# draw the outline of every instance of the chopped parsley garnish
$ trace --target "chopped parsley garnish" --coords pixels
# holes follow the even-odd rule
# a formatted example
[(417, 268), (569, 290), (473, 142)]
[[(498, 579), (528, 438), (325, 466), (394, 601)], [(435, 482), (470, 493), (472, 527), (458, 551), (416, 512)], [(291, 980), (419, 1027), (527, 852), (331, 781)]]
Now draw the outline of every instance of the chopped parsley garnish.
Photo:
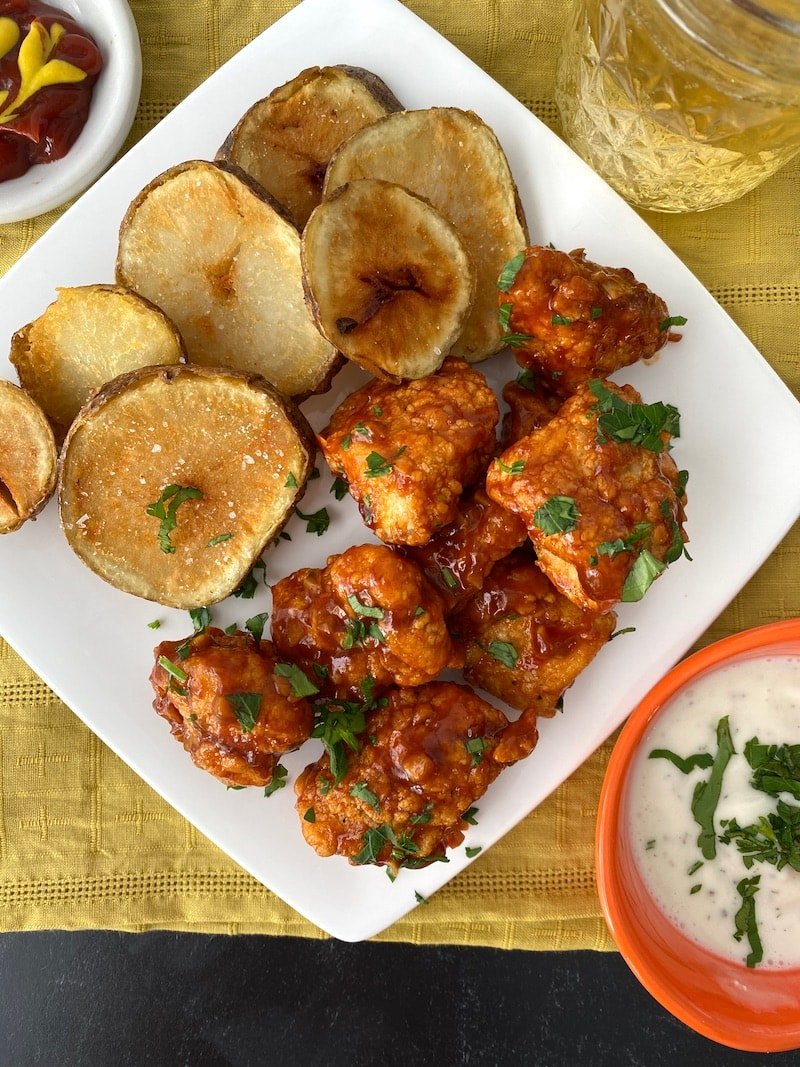
[(234, 635), (238, 629), (238, 624), (234, 623), (226, 627), (225, 627), (223, 631), (225, 635), (230, 636)]
[(375, 622), (367, 624), (361, 619), (348, 619), (345, 624), (345, 633), (341, 643), (342, 648), (346, 650), (358, 646), (362, 646), (370, 637), (379, 643), (385, 643), (386, 636)]
[(361, 689), (364, 700), (360, 704), (354, 701), (338, 700), (321, 701), (316, 708), (316, 722), (311, 736), (321, 740), (328, 753), (331, 773), (335, 785), (343, 779), (347, 767), (347, 748), (354, 752), (359, 751), (361, 746), (359, 737), (366, 729), (365, 715), (376, 706), (381, 706), (381, 701), (376, 702), (373, 697), (374, 679), (368, 678), (361, 683)]
[(531, 335), (510, 332), (510, 319), (513, 305), (509, 302), (505, 302), (499, 307), (498, 317), (500, 325), (504, 335), (502, 339), (503, 344), (510, 347), (520, 347), (533, 339)]
[(471, 825), (478, 825), (477, 821), (474, 816), (478, 813), (479, 809), (476, 807), (471, 807), (461, 814), (461, 819)]
[(482, 846), (465, 846), (465, 852), (468, 858), (473, 858), (477, 855), (482, 851)]
[(246, 620), (245, 624), (245, 628), (253, 637), (256, 643), (259, 644), (262, 638), (266, 621), (268, 618), (268, 613), (264, 612), (256, 615)]
[(320, 477), (320, 472), (317, 466), (313, 467), (308, 479), (309, 481), (317, 479)]
[[(191, 649), (192, 638), (188, 638), (178, 646), (175, 653), (179, 661), (184, 661), (189, 656)], [(236, 628), (234, 625), (234, 632)]]
[(352, 434), (348, 434), (341, 438), (340, 445), (343, 451), (347, 451), (350, 449), (352, 442)]
[(602, 307), (596, 306), (592, 306), (591, 309), (590, 316), (593, 321), (602, 317), (603, 311)]
[(522, 460), (515, 460), (509, 465), (505, 464), (499, 457), (496, 461), (501, 470), (506, 474), (516, 476), (522, 474), (525, 468), (525, 462)]
[(373, 407), (373, 415), (377, 418), (381, 418), (383, 413), (383, 408), (377, 405)]
[(488, 645), (486, 650), (494, 659), (510, 669), (514, 669), (518, 659), (518, 653), (514, 645), (508, 642), (500, 641), (492, 641)]
[(589, 389), (599, 402), (593, 408), (598, 413), (597, 428), (597, 441), (604, 444), (610, 440), (619, 443), (637, 445), (655, 453), (662, 453), (667, 447), (661, 435), (665, 433), (673, 437), (680, 437), (680, 415), (677, 408), (672, 405), (661, 402), (650, 404), (631, 403), (610, 390), (599, 380), (595, 379), (589, 382)]
[(621, 602), (637, 602), (641, 600), (655, 579), (666, 570), (667, 564), (656, 559), (647, 549), (643, 549), (637, 557), (623, 584), (620, 597)]
[(513, 348), (522, 347), (534, 338), (530, 335), (518, 333), (506, 333), (502, 339), (504, 345)]
[(170, 535), (177, 525), (177, 512), (179, 507), (189, 499), (200, 499), (204, 496), (199, 488), (181, 486), (177, 484), (172, 484), (165, 487), (158, 499), (146, 507), (146, 514), (160, 520), (160, 527), (157, 535), (161, 551), (167, 554), (173, 554), (176, 550), (170, 539)]
[(497, 283), (497, 288), (503, 292), (508, 292), (512, 285), (513, 285), (518, 273), (525, 261), (525, 252), (523, 251), (510, 259), (504, 266)]
[(147, 624), (150, 629), (154, 630), (158, 630), (161, 625), (160, 619), (155, 619)]
[(339, 476), (337, 476), (333, 481), (329, 491), (334, 495), (336, 500), (339, 501), (343, 499), (348, 493), (348, 482)]
[(672, 763), (681, 773), (688, 774), (695, 769), (706, 769), (713, 766), (714, 758), (708, 753), (697, 753), (686, 757), (682, 757), (668, 749), (654, 749), (648, 755), (648, 759), (665, 759)]
[(571, 532), (575, 527), (580, 517), (580, 513), (573, 498), (564, 496), (553, 496), (537, 509), (534, 515), (534, 522), (545, 534), (550, 535)]
[(646, 842), (645, 849), (649, 851), (654, 849), (656, 844), (656, 839), (651, 839)]
[(212, 624), (212, 616), (208, 606), (195, 609), (190, 609), (189, 612), (193, 627), (195, 633), (199, 633)]
[(530, 392), (536, 392), (536, 377), (530, 370), (524, 369), (517, 376), (515, 380), (517, 384), (518, 384)]
[(377, 812), (381, 811), (377, 797), (368, 787), (366, 782), (361, 782), (353, 785), (350, 790), (351, 796), (367, 804)]
[(270, 782), (264, 789), (264, 796), (269, 797), (279, 790), (285, 787), (287, 783), (287, 770), (283, 765), (279, 763), (274, 768)]
[(290, 533), (283, 531), (279, 534), (279, 538), (286, 541), (291, 541), (292, 539)]
[(737, 891), (742, 899), (742, 903), (734, 917), (735, 930), (733, 935), (736, 941), (741, 941), (746, 935), (751, 952), (746, 957), (746, 965), (751, 968), (756, 966), (763, 959), (763, 950), (758, 930), (755, 903), (755, 895), (759, 890), (760, 874), (749, 878), (742, 879), (737, 885)]
[(258, 559), (252, 566), (244, 580), (240, 585), (233, 593), (234, 597), (245, 599), (253, 599), (257, 588), (256, 570), (262, 570), (262, 578), (265, 578), (266, 570), (266, 565), (262, 559)]
[(260, 715), (263, 694), (259, 692), (226, 693), (226, 698), (244, 733), (251, 733)]
[(647, 538), (652, 530), (652, 523), (642, 522), (635, 525), (630, 533), (623, 538), (617, 538), (613, 541), (607, 541), (598, 545), (596, 549), (598, 556), (608, 556), (613, 559), (620, 553), (631, 550), (633, 546)]
[(628, 633), (636, 632), (636, 627), (626, 627), (613, 632), (609, 637), (609, 641), (611, 641), (618, 637)]
[(434, 802), (429, 802), (423, 811), (412, 816), (410, 818), (409, 822), (414, 825), (425, 825), (430, 822), (431, 816), (434, 806)]
[(315, 534), (319, 537), (326, 532), (330, 523), (330, 518), (327, 509), (324, 507), (311, 514), (306, 514), (301, 511), (299, 507), (295, 507), (295, 512), (302, 520), (306, 521), (306, 532)]
[(370, 430), (367, 426), (362, 423), (359, 423), (354, 426), (354, 433), (358, 434), (360, 437), (364, 437), (368, 440), (371, 440), (372, 435)]
[(366, 456), (366, 464), (365, 477), (372, 478), (385, 476), (390, 473), (394, 466), (394, 462), (405, 452), (407, 446), (401, 446), (393, 456), (388, 459), (373, 451)]
[(759, 817), (755, 823), (742, 827), (735, 818), (721, 822), (723, 830), (719, 837), (720, 842), (727, 844), (733, 843), (741, 854), (745, 868), (750, 869), (755, 862), (769, 863), (780, 870), (787, 866), (800, 873), (800, 807), (779, 800), (776, 811)]
[(685, 316), (670, 316), (663, 319), (659, 325), (659, 331), (664, 332), (675, 326), (682, 326), (686, 324), (688, 320)]
[(327, 666), (315, 662), (311, 665), (316, 675), (323, 679), (329, 677), (329, 669)]
[(309, 807), (304, 814), (303, 818), (305, 822), (311, 823), (315, 823), (316, 819), (315, 809), (313, 807)]
[(209, 540), (206, 547), (210, 548), (226, 542), (233, 538), (233, 534), (230, 532), (225, 532), (214, 537)]
[(302, 670), (294, 664), (286, 663), (278, 663), (275, 668), (275, 674), (280, 677), (286, 678), (289, 682), (291, 687), (292, 695), (299, 698), (312, 696), (318, 693), (319, 689), (310, 681)]
[(713, 859), (716, 855), (716, 834), (714, 826), (714, 817), (721, 793), (722, 782), (725, 770), (730, 759), (735, 752), (730, 732), (728, 716), (723, 716), (718, 722), (716, 732), (718, 746), (708, 779), (697, 783), (694, 790), (691, 805), (692, 814), (700, 829), (697, 842), (704, 859)]
[(352, 859), (354, 864), (363, 865), (376, 863), (381, 852), (390, 839), (388, 835), (390, 834), (394, 837), (391, 827), (386, 824), (380, 827), (368, 829), (362, 837), (362, 848)]
[(347, 597), (347, 603), (356, 615), (377, 619), (384, 619), (384, 612), (382, 608), (375, 606), (363, 604), (354, 593)]
[(675, 492), (679, 500), (682, 500), (685, 495), (687, 485), (689, 478), (689, 471), (685, 469), (678, 471), (678, 481)]
[(558, 314), (553, 314), (551, 320), (551, 324), (554, 325), (569, 326), (573, 324), (574, 319)]
[(450, 568), (442, 567), (440, 570), (440, 574), (445, 585), (451, 590), (459, 587), (459, 583), (458, 580)]
[(284, 487), (294, 489), (298, 488), (298, 483), (294, 473), (290, 472), (286, 480)]
[(158, 665), (162, 667), (167, 673), (172, 678), (179, 682), (186, 682), (188, 677), (184, 671), (164, 655), (158, 657)]
[(426, 904), (430, 901), (416, 890), (414, 892), (416, 903), (422, 904)]
[(691, 865), (687, 871), (687, 874), (690, 876), (697, 872), (700, 868), (704, 865), (702, 860), (697, 860)]
[(416, 608), (414, 613), (415, 617), (419, 617), (426, 614), (426, 609), (419, 604)]
[(702, 884), (699, 883), (694, 885), (690, 888), (690, 895), (694, 895), (702, 889)]
[(489, 746), (489, 742), (486, 738), (476, 737), (465, 741), (465, 749), (472, 757), (471, 763), (472, 767), (478, 766), (482, 760), (484, 750)]
[(800, 801), (800, 744), (764, 745), (759, 742), (757, 737), (753, 737), (745, 744), (744, 755), (753, 772), (751, 783), (753, 788), (774, 797), (785, 791)]

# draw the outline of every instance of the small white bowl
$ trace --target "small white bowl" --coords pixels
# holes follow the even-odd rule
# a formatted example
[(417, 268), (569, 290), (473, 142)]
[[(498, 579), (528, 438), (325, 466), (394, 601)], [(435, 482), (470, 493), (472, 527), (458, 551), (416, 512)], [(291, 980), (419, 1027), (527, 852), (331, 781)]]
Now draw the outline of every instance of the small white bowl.
[(23, 176), (0, 183), (0, 223), (12, 223), (37, 216), (59, 206), (86, 189), (110, 164), (122, 145), (132, 125), (140, 94), (142, 70), (141, 52), (137, 28), (127, 0), (50, 0), (51, 4), (72, 17), (94, 37), (105, 63), (94, 89), (88, 120), (76, 141), (64, 157), (51, 163), (34, 165)]

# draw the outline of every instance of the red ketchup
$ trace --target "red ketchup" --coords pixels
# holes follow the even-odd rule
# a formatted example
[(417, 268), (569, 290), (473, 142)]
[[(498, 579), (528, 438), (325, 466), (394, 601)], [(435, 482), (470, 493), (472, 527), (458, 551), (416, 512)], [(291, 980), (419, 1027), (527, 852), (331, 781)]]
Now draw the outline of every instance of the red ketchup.
[(87, 120), (95, 83), (103, 65), (102, 59), (95, 40), (67, 14), (36, 0), (0, 0), (0, 182), (21, 176), (34, 164), (51, 162), (61, 158), (70, 150)]

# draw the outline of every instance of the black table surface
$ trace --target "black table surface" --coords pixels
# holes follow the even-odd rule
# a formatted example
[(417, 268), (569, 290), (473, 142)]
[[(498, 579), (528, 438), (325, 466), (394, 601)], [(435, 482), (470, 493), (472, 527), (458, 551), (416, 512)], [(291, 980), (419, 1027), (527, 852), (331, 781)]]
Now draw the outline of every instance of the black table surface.
[(323, 1065), (494, 1065), (531, 1064), (540, 1067), (644, 1067), (706, 1065), (800, 1064), (798, 1052), (766, 1056), (736, 1052), (714, 1044), (686, 1029), (649, 997), (617, 954), (512, 952), (477, 948), (344, 943), (283, 938), (210, 936), (168, 933), (44, 932), (0, 936), (0, 1064), (4, 1067), (43, 1065), (234, 1067), (295, 1063), (300, 1067)]

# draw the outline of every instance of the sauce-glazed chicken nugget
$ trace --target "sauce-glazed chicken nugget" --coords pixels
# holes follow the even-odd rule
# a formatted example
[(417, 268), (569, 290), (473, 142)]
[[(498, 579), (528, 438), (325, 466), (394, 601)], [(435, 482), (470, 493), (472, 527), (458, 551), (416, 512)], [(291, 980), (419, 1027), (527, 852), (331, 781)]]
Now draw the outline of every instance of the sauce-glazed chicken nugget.
[(451, 618), (451, 633), (463, 644), (465, 655), (465, 678), (515, 708), (534, 708), (538, 714), (548, 716), (554, 713), (559, 698), (610, 638), (617, 619), (612, 611), (604, 615), (582, 610), (561, 594), (537, 566), (531, 555), (517, 551), (496, 564), (480, 591)]
[(530, 339), (519, 344), (515, 353), (520, 364), (544, 375), (556, 392), (568, 397), (591, 378), (604, 377), (641, 359), (650, 357), (665, 344), (669, 337), (668, 311), (665, 302), (635, 278), (629, 269), (603, 266), (587, 260), (582, 249), (567, 253), (545, 247), (532, 247), (525, 250), (524, 260), (508, 290), (500, 293), (501, 319), (512, 333), (526, 335)]
[(462, 490), (478, 482), (496, 447), (495, 428), (500, 417), (497, 402), (484, 377), (460, 359), (448, 358), (436, 375), (398, 385), (373, 380), (351, 395), (339, 407), (318, 439), (331, 470), (345, 479), (367, 525), (385, 542), (409, 545), (425, 544), (435, 531), (455, 519)]
[(273, 586), (272, 636), (279, 653), (300, 666), (321, 690), (336, 696), (358, 698), (364, 678), (373, 677), (373, 693), (392, 685), (417, 686), (433, 680), (445, 666), (458, 664), (445, 624), (442, 601), (415, 564), (382, 545), (354, 546), (338, 556), (331, 556), (325, 569), (300, 569)]
[(533, 719), (527, 722), (524, 736), (516, 730), (514, 744), (504, 746), (504, 733), (511, 729), (505, 715), (464, 686), (446, 682), (438, 682), (418, 688), (389, 690), (383, 707), (371, 714), (360, 751), (350, 757), (345, 775), (337, 784), (333, 779), (327, 754), (304, 770), (296, 783), (297, 807), (305, 840), (322, 856), (343, 855), (354, 864), (375, 864), (417, 868), (443, 858), (446, 850), (461, 844), (467, 824), (462, 815), (479, 799), (507, 764), (531, 752), (538, 738)]
[(558, 411), (565, 399), (554, 394), (544, 385), (544, 379), (535, 377), (530, 370), (523, 370), (517, 379), (506, 384), (503, 389), (502, 396), (510, 408), (503, 418), (501, 439), (503, 448), (547, 425)]
[(567, 401), (547, 426), (510, 446), (489, 468), (486, 486), (489, 497), (523, 517), (537, 553), (539, 566), (561, 592), (581, 608), (606, 613), (618, 602), (639, 600), (656, 577), (684, 552), (683, 511), (685, 473), (679, 473), (667, 450), (671, 436), (679, 433), (679, 412), (669, 404), (644, 404), (634, 388), (595, 380)]
[(298, 747), (311, 735), (314, 713), (308, 701), (293, 694), (297, 686), (287, 677), (276, 675), (277, 658), (271, 641), (256, 642), (251, 635), (239, 632), (230, 636), (212, 627), (182, 642), (164, 641), (155, 648), (156, 661), (150, 679), (156, 694), (154, 709), (169, 722), (172, 734), (181, 742), (195, 764), (229, 786), (268, 786), (281, 755)]
[(483, 488), (479, 488), (460, 501), (456, 520), (436, 533), (427, 544), (408, 550), (408, 554), (419, 564), (444, 601), (447, 613), (451, 612), (480, 589), (484, 580), (496, 562), (527, 541), (527, 528), (521, 518), (488, 498)]

